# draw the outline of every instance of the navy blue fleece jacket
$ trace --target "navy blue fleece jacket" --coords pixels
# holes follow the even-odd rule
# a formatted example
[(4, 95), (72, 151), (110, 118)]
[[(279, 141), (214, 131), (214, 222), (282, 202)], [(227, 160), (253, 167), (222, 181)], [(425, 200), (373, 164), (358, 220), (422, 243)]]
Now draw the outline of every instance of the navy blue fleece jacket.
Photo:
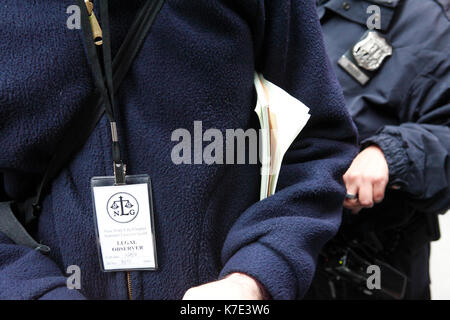
[[(314, 0), (166, 0), (151, 31), (117, 95), (120, 133), (129, 174), (147, 173), (152, 177), (159, 270), (154, 272), (132, 272), (131, 281), (134, 299), (180, 299), (188, 288), (217, 279), (235, 271), (243, 272), (257, 278), (275, 300), (301, 298), (307, 289), (314, 272), (316, 256), (322, 245), (333, 236), (339, 226), (344, 192), (341, 177), (355, 154), (355, 130), (345, 108), (342, 95), (325, 54)], [(67, 8), (73, 1), (49, 0), (24, 1), (4, 0), (0, 4), (0, 166), (6, 196), (18, 200), (27, 197), (44, 171), (64, 130), (83, 109), (95, 88), (84, 50), (81, 31), (66, 28)], [(90, 191), (90, 177), (112, 174), (109, 124), (104, 117), (85, 144), (54, 181), (43, 203), (36, 238), (52, 248), (49, 257), (15, 244), (0, 234), (0, 298), (17, 299), (127, 299), (125, 273), (101, 273), (98, 260)], [(310, 107), (311, 120), (286, 155), (276, 195), (259, 202), (259, 165), (175, 165), (171, 160), (171, 150), (177, 142), (171, 142), (171, 133), (178, 128), (185, 128), (192, 132), (194, 121), (203, 121), (203, 129), (258, 128), (253, 81), (255, 69)], [(117, 50), (142, 1), (110, 1), (113, 55)], [(81, 270), (81, 290), (66, 289), (66, 270), (69, 265), (78, 265)]]

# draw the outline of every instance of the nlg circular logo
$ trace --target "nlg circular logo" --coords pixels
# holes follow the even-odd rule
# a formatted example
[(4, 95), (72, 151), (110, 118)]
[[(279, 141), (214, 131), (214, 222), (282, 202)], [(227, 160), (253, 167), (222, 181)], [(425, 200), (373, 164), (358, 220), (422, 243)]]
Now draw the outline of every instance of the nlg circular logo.
[(107, 203), (107, 211), (109, 216), (115, 221), (121, 223), (126, 223), (130, 222), (135, 219), (139, 211), (139, 206), (138, 202), (135, 197), (128, 193), (123, 192), (119, 192), (110, 197)]

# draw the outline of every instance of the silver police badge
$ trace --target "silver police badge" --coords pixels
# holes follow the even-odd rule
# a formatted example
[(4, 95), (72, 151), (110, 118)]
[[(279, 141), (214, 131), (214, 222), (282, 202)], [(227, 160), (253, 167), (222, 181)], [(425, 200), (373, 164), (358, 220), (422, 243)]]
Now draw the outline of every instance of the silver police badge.
[(386, 57), (392, 55), (392, 46), (382, 37), (378, 33), (374, 31), (368, 31), (366, 37), (357, 43), (355, 45), (352, 50), (353, 57), (359, 66), (369, 71), (373, 71), (379, 68), (383, 62)]

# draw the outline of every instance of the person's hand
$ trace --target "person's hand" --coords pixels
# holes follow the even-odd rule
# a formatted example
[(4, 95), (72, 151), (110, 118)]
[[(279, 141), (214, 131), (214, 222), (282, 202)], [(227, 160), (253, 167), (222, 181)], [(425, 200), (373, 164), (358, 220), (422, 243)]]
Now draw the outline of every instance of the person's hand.
[[(383, 151), (377, 146), (372, 145), (368, 147), (359, 153), (353, 161), (350, 167), (343, 177), (347, 192), (346, 198), (344, 202), (344, 207), (350, 209), (353, 213), (357, 213), (363, 208), (368, 208), (373, 207), (374, 203), (378, 203), (382, 201), (384, 197), (385, 191), (389, 178), (389, 169)], [(350, 199), (353, 195), (355, 199)]]
[(233, 273), (223, 279), (188, 289), (182, 300), (262, 300), (263, 298), (262, 292), (255, 279), (243, 273)]

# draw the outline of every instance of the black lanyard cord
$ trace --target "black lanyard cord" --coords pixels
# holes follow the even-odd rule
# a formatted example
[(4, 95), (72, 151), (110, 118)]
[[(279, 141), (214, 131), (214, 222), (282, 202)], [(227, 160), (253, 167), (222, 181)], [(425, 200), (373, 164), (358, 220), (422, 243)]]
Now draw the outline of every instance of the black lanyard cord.
[[(86, 142), (105, 113), (103, 95), (97, 87), (91, 98), (87, 102), (87, 108), (82, 108), (80, 114), (75, 117), (62, 136), (56, 147), (53, 155), (49, 162), (41, 180), (36, 189), (33, 195), (24, 201), (18, 202), (15, 204), (22, 217), (25, 224), (35, 220), (39, 215), (41, 208), (42, 201), (48, 193), (49, 188), (52, 182), (58, 175), (64, 167), (68, 165), (74, 155)], [(164, 0), (153, 0), (151, 1), (145, 1), (142, 7), (138, 12), (125, 38), (113, 60), (113, 80), (115, 93), (118, 89), (123, 82), (132, 64), (150, 31), (153, 24), (158, 14), (164, 3)], [(75, 0), (77, 1), (83, 14), (85, 6), (84, 1)], [(83, 27), (86, 30), (90, 31), (88, 19), (88, 25)]]
[(114, 92), (113, 87), (112, 63), (111, 52), (111, 47), (110, 28), (109, 21), (108, 0), (100, 0), (100, 14), (102, 22), (103, 28), (103, 56), (104, 76), (110, 100), (111, 111), (114, 120), (117, 114), (115, 106)]
[[(85, 45), (95, 84), (101, 94), (106, 113), (110, 122), (112, 141), (112, 154), (114, 165), (114, 173), (116, 180), (116, 184), (123, 184), (125, 181), (125, 166), (122, 161), (120, 150), (116, 121), (117, 113), (115, 102), (112, 69), (111, 46), (109, 19), (108, 4), (108, 0), (100, 0), (100, 14), (103, 28), (103, 40), (99, 42), (94, 43), (93, 33), (91, 29), (91, 21), (93, 13), (89, 17), (88, 10), (82, 7), (82, 14), (81, 19), (83, 36)], [(79, 6), (84, 5), (83, 0), (78, 0)]]

